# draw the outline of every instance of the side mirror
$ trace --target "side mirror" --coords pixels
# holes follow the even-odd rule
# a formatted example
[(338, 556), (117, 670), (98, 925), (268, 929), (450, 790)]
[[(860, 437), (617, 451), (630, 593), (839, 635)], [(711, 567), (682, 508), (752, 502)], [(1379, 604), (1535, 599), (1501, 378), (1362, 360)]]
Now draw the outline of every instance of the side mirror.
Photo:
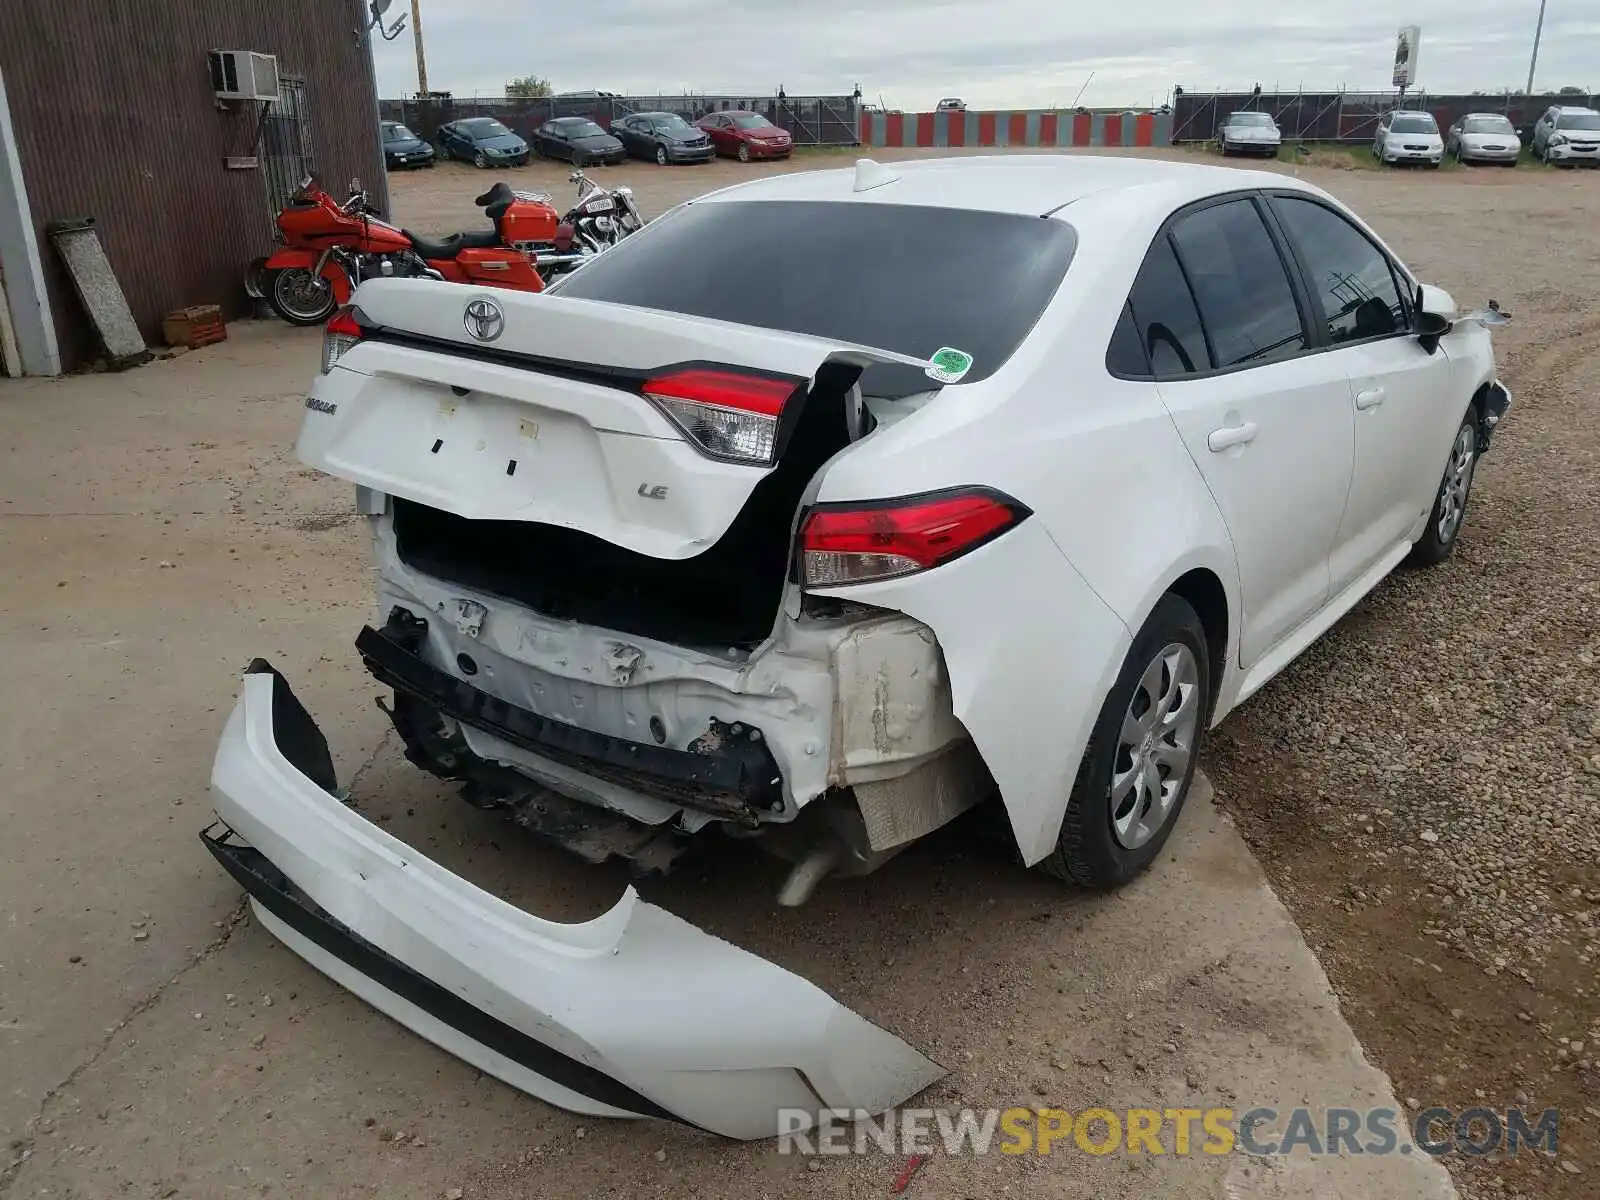
[(1457, 307), (1452, 297), (1442, 289), (1431, 285), (1419, 284), (1414, 299), (1416, 317), (1415, 332), (1419, 342), (1425, 351), (1430, 354), (1435, 352), (1441, 339), (1452, 330), (1457, 316)]

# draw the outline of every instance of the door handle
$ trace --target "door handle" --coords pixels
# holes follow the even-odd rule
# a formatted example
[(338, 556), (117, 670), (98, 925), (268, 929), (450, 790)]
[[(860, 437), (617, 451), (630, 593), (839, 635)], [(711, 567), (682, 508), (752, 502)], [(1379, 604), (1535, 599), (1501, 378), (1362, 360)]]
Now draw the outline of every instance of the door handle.
[(1381, 405), (1386, 397), (1386, 393), (1382, 386), (1359, 391), (1355, 397), (1355, 408), (1364, 411)]
[(1227, 426), (1211, 431), (1207, 440), (1209, 449), (1213, 452), (1221, 452), (1233, 446), (1247, 444), (1257, 438), (1258, 426), (1253, 422), (1245, 422), (1239, 425)]

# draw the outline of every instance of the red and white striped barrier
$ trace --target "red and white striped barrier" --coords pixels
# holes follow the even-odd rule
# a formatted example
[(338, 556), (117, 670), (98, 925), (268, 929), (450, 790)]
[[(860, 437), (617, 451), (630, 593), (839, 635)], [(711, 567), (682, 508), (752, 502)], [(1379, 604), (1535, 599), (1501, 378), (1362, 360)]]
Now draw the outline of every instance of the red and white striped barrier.
[(1099, 113), (1032, 110), (1028, 111), (948, 111), (913, 113), (861, 112), (860, 137), (863, 145), (897, 147), (1143, 147), (1169, 144), (1171, 132), (1171, 114), (1147, 112)]

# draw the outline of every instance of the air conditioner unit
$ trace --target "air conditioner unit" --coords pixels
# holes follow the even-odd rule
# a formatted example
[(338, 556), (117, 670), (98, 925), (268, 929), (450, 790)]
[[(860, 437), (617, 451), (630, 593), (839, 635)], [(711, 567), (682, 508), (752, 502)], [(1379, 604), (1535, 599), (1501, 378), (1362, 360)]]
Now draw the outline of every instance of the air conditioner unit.
[(228, 100), (277, 101), (280, 89), (277, 62), (275, 55), (248, 51), (214, 50), (209, 53), (211, 79), (214, 92), (218, 99)]

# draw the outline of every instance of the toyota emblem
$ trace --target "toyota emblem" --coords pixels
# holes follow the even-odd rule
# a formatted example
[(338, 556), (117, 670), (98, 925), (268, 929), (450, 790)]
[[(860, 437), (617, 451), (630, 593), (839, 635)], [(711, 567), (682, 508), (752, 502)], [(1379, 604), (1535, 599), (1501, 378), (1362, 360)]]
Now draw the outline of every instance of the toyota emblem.
[(488, 298), (477, 298), (468, 303), (464, 313), (464, 326), (469, 335), (477, 340), (485, 342), (493, 341), (500, 336), (504, 327), (504, 315), (498, 304)]

